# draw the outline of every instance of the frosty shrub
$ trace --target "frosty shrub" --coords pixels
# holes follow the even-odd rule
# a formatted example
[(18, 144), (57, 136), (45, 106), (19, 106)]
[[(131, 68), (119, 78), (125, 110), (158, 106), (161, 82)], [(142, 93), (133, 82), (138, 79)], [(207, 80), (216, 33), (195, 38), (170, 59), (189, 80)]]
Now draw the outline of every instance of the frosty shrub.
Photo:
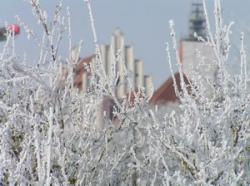
[[(241, 74), (231, 74), (226, 67), (226, 62), (230, 63), (230, 44), (231, 24), (224, 25), (221, 13), (220, 0), (215, 0), (215, 34), (212, 33), (208, 22), (209, 37), (202, 42), (213, 47), (217, 66), (216, 81), (210, 86), (212, 94), (208, 96), (204, 93), (205, 89), (198, 78), (187, 87), (183, 81), (183, 74), (180, 65), (175, 38), (174, 25), (170, 23), (173, 51), (176, 52), (176, 59), (181, 77), (182, 92), (176, 90), (180, 100), (179, 104), (174, 107), (158, 108), (148, 104), (148, 98), (143, 97), (143, 92), (132, 96), (136, 97), (133, 104), (126, 100), (118, 100), (115, 95), (115, 80), (117, 76), (114, 64), (113, 74), (107, 77), (102, 63), (90, 1), (85, 0), (85, 4), (89, 11), (90, 21), (96, 47), (96, 58), (90, 67), (91, 73), (91, 81), (89, 91), (83, 93), (73, 86), (74, 66), (78, 61), (72, 59), (71, 48), (70, 12), (65, 18), (62, 13), (62, 2), (57, 4), (53, 17), (48, 17), (37, 0), (30, 0), (31, 7), (43, 32), (41, 36), (35, 35), (29, 27), (18, 18), (28, 37), (36, 42), (40, 49), (40, 55), (36, 64), (28, 65), (19, 57), (15, 53), (14, 39), (10, 34), (0, 56), (0, 185), (170, 185), (250, 185), (249, 157), (250, 153), (249, 145), (250, 131), (249, 123), (250, 109), (249, 79), (246, 53), (244, 49), (244, 35), (242, 34), (239, 66)], [(110, 97), (115, 104), (114, 114), (120, 124), (113, 124), (106, 116), (102, 125), (98, 125), (98, 118), (95, 113), (99, 112), (104, 97)], [(59, 49), (60, 43), (63, 38), (69, 39), (69, 56), (64, 63), (60, 56)], [(167, 52), (171, 67), (172, 63), (169, 46)]]

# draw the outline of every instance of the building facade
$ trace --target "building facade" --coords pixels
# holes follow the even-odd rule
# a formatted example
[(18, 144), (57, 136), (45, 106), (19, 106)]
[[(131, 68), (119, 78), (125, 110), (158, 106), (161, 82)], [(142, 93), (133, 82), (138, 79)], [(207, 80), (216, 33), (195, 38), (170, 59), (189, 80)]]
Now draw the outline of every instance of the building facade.
[(134, 46), (126, 45), (124, 35), (118, 27), (114, 32), (111, 37), (111, 45), (101, 45), (101, 51), (102, 59), (107, 76), (111, 76), (113, 68), (117, 74), (118, 78), (119, 76), (119, 81), (116, 86), (117, 86), (116, 91), (116, 95), (118, 99), (124, 99), (128, 93), (132, 91), (141, 90), (145, 91), (147, 97), (153, 95), (153, 81), (151, 75), (145, 75), (144, 70), (144, 62), (140, 59), (135, 58)]
[[(120, 29), (116, 29), (112, 35), (110, 44), (105, 44), (100, 46), (101, 61), (108, 81), (112, 84), (114, 81), (114, 90), (116, 99), (122, 102), (126, 101), (130, 105), (134, 104), (130, 102), (134, 102), (135, 96), (139, 94), (140, 96), (149, 99), (153, 95), (154, 89), (153, 84), (153, 80), (151, 76), (144, 73), (144, 64), (143, 60), (135, 58), (135, 54), (134, 47), (130, 45), (126, 45), (124, 35)], [(80, 89), (83, 93), (89, 91), (90, 85), (91, 77), (94, 73), (92, 72), (91, 65), (96, 60), (96, 55), (92, 55), (88, 57), (84, 58), (78, 59), (78, 49), (73, 50), (71, 55), (73, 61), (78, 61), (74, 68), (74, 86)], [(99, 104), (99, 107), (96, 111), (96, 116), (98, 125), (102, 126), (106, 116), (115, 123), (119, 122), (119, 118), (116, 117), (113, 113), (115, 108), (115, 104), (114, 100), (110, 97), (104, 95), (102, 103)]]
[[(192, 85), (201, 90), (204, 95), (209, 96), (211, 95), (215, 81), (217, 70), (217, 63), (216, 58), (213, 47), (207, 40), (206, 27), (206, 22), (204, 14), (203, 9), (202, 3), (192, 3), (192, 10), (189, 22), (189, 34), (187, 38), (184, 38), (180, 40), (179, 54), (181, 65), (181, 70), (183, 74), (184, 80), (184, 84), (189, 91)], [(160, 88), (156, 90), (151, 100), (151, 104), (165, 105), (168, 103), (175, 103), (179, 101), (178, 96), (174, 87), (174, 81), (177, 87), (177, 92), (182, 91), (180, 74), (181, 73), (177, 72), (167, 80), (163, 84)]]
[[(135, 58), (134, 47), (129, 45), (125, 45), (125, 41), (124, 36), (120, 29), (116, 29), (111, 37), (111, 44), (102, 45), (100, 46), (101, 58), (102, 63), (103, 63), (106, 75), (109, 80), (115, 77), (117, 81), (115, 85), (115, 92), (118, 99), (122, 99), (126, 98), (127, 94), (133, 91), (141, 91), (145, 93), (146, 97), (152, 96), (154, 89), (152, 76), (144, 74), (144, 64), (143, 60)], [(90, 72), (90, 64), (95, 60), (95, 55), (93, 55), (88, 57), (80, 59), (75, 68), (75, 80), (74, 84), (84, 92), (88, 90)]]

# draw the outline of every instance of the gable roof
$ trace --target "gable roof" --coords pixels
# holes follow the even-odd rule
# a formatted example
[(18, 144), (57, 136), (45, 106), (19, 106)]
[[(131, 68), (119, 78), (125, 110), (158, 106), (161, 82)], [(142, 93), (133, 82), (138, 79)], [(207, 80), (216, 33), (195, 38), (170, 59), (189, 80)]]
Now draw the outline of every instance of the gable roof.
[[(176, 94), (174, 86), (174, 81), (172, 77), (171, 77), (165, 81), (154, 93), (150, 101), (151, 104), (156, 105), (162, 105), (166, 104), (170, 102), (176, 102), (180, 100)], [(174, 76), (176, 83), (178, 91), (181, 92), (182, 90), (181, 86), (181, 82), (180, 73), (178, 72), (179, 73), (175, 73)], [(187, 77), (183, 74), (184, 82), (188, 89), (190, 82)]]

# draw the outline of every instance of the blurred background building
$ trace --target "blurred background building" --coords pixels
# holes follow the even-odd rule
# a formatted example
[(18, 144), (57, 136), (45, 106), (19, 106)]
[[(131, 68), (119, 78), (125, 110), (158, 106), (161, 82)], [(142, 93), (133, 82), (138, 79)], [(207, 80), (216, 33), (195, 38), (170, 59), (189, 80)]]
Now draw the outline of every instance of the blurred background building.
[[(210, 95), (213, 88), (216, 74), (217, 70), (217, 66), (216, 59), (213, 48), (209, 42), (206, 42), (208, 38), (206, 26), (206, 21), (203, 9), (203, 3), (193, 3), (192, 6), (191, 15), (189, 21), (189, 33), (188, 37), (180, 39), (179, 55), (181, 64), (181, 70), (183, 73), (183, 77), (186, 88), (190, 90), (191, 84), (194, 84), (196, 88), (199, 88), (206, 96)], [(174, 88), (174, 83), (176, 83), (177, 89), (180, 93), (182, 91), (180, 74), (181, 73), (177, 72), (162, 84), (155, 92), (151, 100), (151, 104), (164, 105), (171, 102), (173, 103), (178, 101), (178, 97)]]
[[(153, 85), (153, 80), (151, 76), (144, 74), (144, 62), (140, 59), (135, 58), (135, 54), (133, 46), (126, 45), (124, 35), (121, 30), (117, 28), (114, 32), (111, 37), (111, 44), (102, 45), (100, 46), (102, 63), (103, 63), (107, 78), (113, 78), (114, 74), (117, 80), (115, 84), (115, 93), (118, 99), (122, 99), (126, 98), (128, 94), (132, 91), (140, 91), (145, 92), (145, 96), (148, 97), (152, 95), (154, 90)], [(88, 57), (80, 59), (75, 69), (75, 80), (74, 84), (84, 92), (88, 91), (88, 87), (90, 79), (89, 64), (95, 60), (95, 55), (93, 55)]]
[[(115, 95), (118, 101), (122, 102), (126, 101), (127, 104), (131, 106), (134, 105), (135, 100), (137, 96), (145, 98), (148, 98), (152, 96), (154, 91), (153, 80), (151, 76), (144, 73), (144, 64), (143, 60), (135, 58), (134, 46), (126, 45), (124, 35), (121, 30), (117, 28), (112, 35), (110, 44), (102, 45), (100, 47), (101, 59), (103, 67), (107, 76), (107, 80), (114, 83), (114, 89)], [(90, 86), (91, 76), (95, 74), (91, 70), (91, 64), (95, 62), (96, 58), (96, 55), (92, 55), (88, 57), (83, 58), (79, 58), (78, 48), (76, 48), (71, 52), (72, 60), (77, 62), (74, 68), (74, 86), (80, 89), (83, 93), (91, 90)], [(102, 100), (99, 104), (95, 112), (96, 116), (96, 122), (98, 127), (102, 127), (105, 122), (105, 118), (109, 119), (114, 123), (119, 124), (120, 120), (114, 113), (117, 108), (113, 99), (108, 96), (104, 96)]]
[[(115, 72), (118, 81), (115, 84), (115, 93), (118, 100), (123, 100), (127, 98), (129, 93), (144, 92), (144, 96), (150, 98), (150, 105), (160, 105), (165, 106), (169, 104), (176, 104), (179, 100), (179, 93), (183, 92), (183, 87), (181, 85), (181, 75), (179, 71), (173, 74), (154, 92), (152, 76), (144, 74), (144, 64), (142, 60), (136, 59), (133, 46), (125, 44), (125, 40), (124, 35), (121, 30), (117, 28), (112, 34), (110, 44), (100, 45), (101, 57), (107, 77), (112, 78)], [(213, 48), (209, 42), (206, 42), (208, 39), (206, 28), (206, 21), (203, 9), (203, 5), (200, 3), (193, 3), (189, 23), (189, 32), (188, 36), (181, 39), (179, 50), (180, 67), (183, 77), (184, 85), (189, 93), (192, 85), (200, 89), (206, 96), (210, 95), (213, 89), (217, 67), (216, 59)], [(88, 92), (89, 83), (91, 74), (90, 70), (90, 65), (95, 59), (95, 54), (89, 57), (80, 59), (75, 68), (75, 72), (74, 85), (84, 92)], [(115, 103), (111, 98), (105, 97), (100, 107), (99, 114), (99, 118), (103, 118), (103, 112), (105, 112), (112, 120)]]

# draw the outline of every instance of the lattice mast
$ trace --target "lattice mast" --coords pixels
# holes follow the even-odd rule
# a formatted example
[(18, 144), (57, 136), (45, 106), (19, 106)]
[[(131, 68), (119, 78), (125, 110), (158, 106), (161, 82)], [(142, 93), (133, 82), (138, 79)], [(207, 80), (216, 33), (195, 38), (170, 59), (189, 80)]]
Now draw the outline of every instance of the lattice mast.
[(205, 39), (207, 38), (206, 25), (206, 21), (203, 8), (203, 4), (201, 3), (192, 3), (192, 7), (191, 14), (189, 22), (190, 26), (189, 27), (189, 39), (192, 40), (196, 41), (197, 39), (196, 35)]

